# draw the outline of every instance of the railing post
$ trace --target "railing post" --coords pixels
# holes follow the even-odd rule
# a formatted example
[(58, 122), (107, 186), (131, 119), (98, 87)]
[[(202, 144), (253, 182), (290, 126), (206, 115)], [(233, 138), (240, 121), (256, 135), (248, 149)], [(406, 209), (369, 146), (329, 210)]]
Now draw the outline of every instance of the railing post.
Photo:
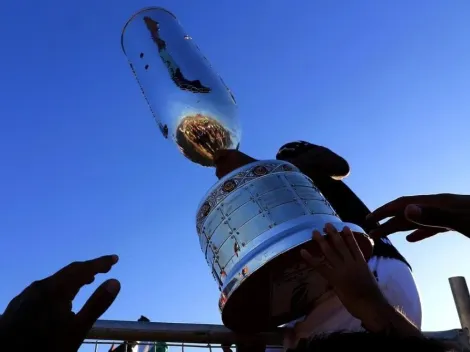
[(449, 281), (454, 300), (458, 314), (461, 325), (463, 330), (466, 330), (467, 334), (470, 332), (470, 295), (465, 278), (460, 276), (449, 278)]

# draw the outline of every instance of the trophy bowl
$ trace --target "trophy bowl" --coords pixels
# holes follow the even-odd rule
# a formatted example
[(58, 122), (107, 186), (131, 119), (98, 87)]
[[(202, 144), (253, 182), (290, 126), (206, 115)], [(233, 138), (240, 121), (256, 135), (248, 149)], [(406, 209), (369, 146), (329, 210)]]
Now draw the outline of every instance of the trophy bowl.
[(122, 30), (121, 41), (122, 49), (128, 60), (131, 69), (140, 87), (141, 91), (160, 130), (164, 137), (173, 139), (182, 154), (195, 163), (205, 166), (214, 166), (214, 153), (222, 149), (237, 149), (241, 138), (237, 107), (233, 94), (213, 68), (194, 42), (191, 36), (186, 32), (172, 13), (165, 9), (157, 7), (149, 7), (136, 12), (127, 22)]
[(326, 224), (330, 223), (340, 231), (346, 226), (352, 230), (361, 248), (365, 248), (364, 257), (370, 257), (371, 248), (369, 240), (360, 227), (354, 224), (342, 222), (330, 205), (309, 178), (288, 162), (275, 160), (265, 160), (251, 163), (237, 169), (220, 179), (204, 197), (197, 212), (196, 225), (202, 251), (221, 292), (219, 303), (224, 325), (237, 332), (258, 332), (274, 328), (306, 315), (314, 305), (315, 301), (329, 289), (325, 280), (302, 261), (299, 251), (302, 247), (314, 253), (320, 253), (311, 239), (313, 229), (322, 232)]

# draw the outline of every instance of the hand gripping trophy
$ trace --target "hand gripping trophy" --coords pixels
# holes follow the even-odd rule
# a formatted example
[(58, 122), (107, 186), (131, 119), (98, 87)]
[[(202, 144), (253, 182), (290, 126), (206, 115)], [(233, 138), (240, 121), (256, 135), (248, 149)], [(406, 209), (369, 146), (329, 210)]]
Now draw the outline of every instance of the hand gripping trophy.
[[(224, 176), (206, 193), (197, 210), (196, 227), (201, 249), (221, 293), (219, 302), (223, 323), (236, 332), (258, 332), (273, 328), (303, 316), (314, 306), (316, 300), (328, 290), (327, 284), (314, 270), (303, 263), (299, 253), (300, 249), (318, 250), (310, 240), (313, 229), (322, 231), (326, 223), (331, 223), (340, 230), (347, 225), (356, 233), (361, 247), (370, 250), (371, 246), (362, 229), (356, 225), (342, 222), (311, 180), (290, 163), (277, 160), (257, 160), (240, 153), (244, 157), (225, 165)], [(133, 15), (124, 26), (121, 41), (122, 47), (137, 81), (164, 138), (171, 138), (188, 159), (203, 166), (215, 166), (217, 155), (231, 149), (238, 149), (241, 135), (234, 96), (172, 13), (163, 8), (145, 8)]]

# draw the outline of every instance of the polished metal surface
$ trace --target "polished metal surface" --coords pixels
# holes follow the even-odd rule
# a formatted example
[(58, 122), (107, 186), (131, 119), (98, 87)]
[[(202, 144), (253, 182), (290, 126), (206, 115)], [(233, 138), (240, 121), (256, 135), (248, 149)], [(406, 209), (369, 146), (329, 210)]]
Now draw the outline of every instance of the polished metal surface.
[[(293, 165), (285, 161), (269, 160), (255, 162), (235, 170), (221, 179), (208, 193), (201, 203), (197, 215), (196, 224), (200, 245), (208, 264), (221, 292), (219, 305), (225, 325), (237, 331), (241, 329), (260, 330), (274, 327), (292, 320), (305, 314), (309, 308), (327, 289), (326, 282), (315, 272), (304, 264), (299, 255), (288, 255), (287, 253), (310, 240), (313, 229), (323, 230), (326, 223), (331, 223), (341, 230), (346, 224), (356, 233), (363, 233), (362, 229), (356, 225), (343, 223), (323, 196), (308, 177), (303, 174)], [(236, 294), (239, 298), (232, 298)]]
[(236, 103), (232, 93), (201, 52), (191, 37), (183, 28), (172, 13), (162, 8), (153, 7), (141, 10), (132, 16), (124, 26), (121, 38), (122, 49), (127, 57), (132, 71), (150, 108), (152, 114), (165, 138), (172, 138), (182, 153), (193, 162), (206, 166), (212, 166), (214, 153), (221, 149), (238, 149), (241, 136)]
[(86, 338), (95, 340), (122, 341), (158, 341), (173, 342), (196, 343), (207, 343), (222, 344), (227, 343), (231, 344), (236, 343), (262, 342), (271, 345), (282, 345), (282, 329), (277, 329), (273, 331), (250, 335), (237, 334), (221, 325), (207, 324), (172, 323), (160, 322), (142, 322), (128, 321), (106, 320), (98, 320), (88, 334)]

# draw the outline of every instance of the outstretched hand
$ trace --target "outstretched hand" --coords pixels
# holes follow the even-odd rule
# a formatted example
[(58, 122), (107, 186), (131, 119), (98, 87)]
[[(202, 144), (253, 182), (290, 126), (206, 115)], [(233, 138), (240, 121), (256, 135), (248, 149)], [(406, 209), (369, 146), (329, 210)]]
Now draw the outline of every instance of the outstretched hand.
[(349, 313), (357, 319), (362, 320), (367, 316), (370, 310), (377, 304), (382, 304), (386, 301), (378, 286), (375, 278), (371, 272), (352, 231), (347, 226), (339, 233), (332, 224), (326, 224), (325, 231), (326, 237), (317, 231), (313, 231), (313, 241), (317, 243), (320, 248), (322, 255), (321, 257), (315, 257), (305, 249), (301, 250), (301, 254), (304, 260), (318, 271), (323, 278), (331, 285), (335, 293)]
[[(318, 231), (313, 232), (312, 241), (317, 248), (311, 252), (303, 248), (300, 253), (303, 259), (325, 279), (341, 302), (351, 315), (369, 326), (371, 330), (375, 328), (375, 322), (370, 322), (376, 318), (370, 315), (378, 307), (381, 311), (383, 306), (387, 305), (386, 300), (379, 288), (375, 278), (371, 272), (353, 232), (347, 226), (339, 233), (332, 224), (327, 224), (324, 230), (325, 236)], [(293, 328), (286, 330), (284, 337), (284, 345), (292, 349), (296, 347), (301, 338), (308, 338), (314, 321), (315, 315), (307, 315), (303, 321), (296, 323)]]
[(452, 230), (457, 231), (470, 238), (470, 195), (444, 194), (435, 194), (433, 195), (422, 195), (401, 197), (380, 207), (369, 215), (367, 220), (377, 222), (390, 217), (391, 219), (382, 224), (371, 232), (370, 236), (375, 238), (384, 237), (397, 232), (415, 230), (405, 238), (410, 242), (416, 242), (443, 232)]
[(107, 280), (96, 289), (80, 311), (75, 314), (72, 310), (72, 302), (82, 287), (93, 282), (97, 274), (109, 272), (118, 259), (117, 255), (110, 255), (83, 262), (75, 262), (65, 267), (49, 277), (33, 283), (10, 302), (0, 320), (0, 336), (3, 346), (11, 344), (11, 350), (23, 352), (35, 351), (62, 352), (76, 352), (84, 341), (88, 332), (96, 321), (112, 304), (120, 291), (120, 282), (114, 279)]
[[(331, 224), (327, 224), (325, 231), (326, 236), (322, 236), (318, 231), (314, 232), (313, 239), (320, 247), (324, 257), (316, 258), (305, 250), (301, 250), (302, 257), (311, 265), (327, 280), (342, 303), (352, 316), (361, 321), (363, 326), (370, 332), (392, 334), (407, 336), (422, 337), (421, 331), (400, 312), (388, 303), (369, 268), (352, 232), (346, 226), (340, 234)], [(297, 324), (294, 328), (294, 332), (298, 329)]]

